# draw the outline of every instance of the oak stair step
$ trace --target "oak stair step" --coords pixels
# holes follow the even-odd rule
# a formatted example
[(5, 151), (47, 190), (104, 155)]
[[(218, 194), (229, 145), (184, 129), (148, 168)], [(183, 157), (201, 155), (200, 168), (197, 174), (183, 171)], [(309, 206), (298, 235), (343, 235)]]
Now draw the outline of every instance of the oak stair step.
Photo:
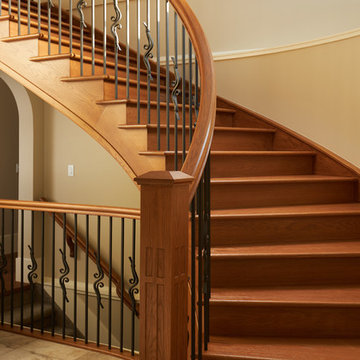
[[(299, 175), (312, 174), (314, 169), (314, 161), (317, 153), (310, 151), (211, 151), (211, 173), (213, 177), (229, 177), (252, 176), (292, 175)], [(149, 152), (141, 152), (142, 155), (159, 156), (165, 156), (166, 160), (166, 170), (173, 170), (174, 164), (174, 151), (160, 152)], [(180, 167), (181, 156), (179, 156), (179, 165)]]
[(213, 289), (210, 305), (210, 327), (212, 335), (221, 336), (283, 336), (302, 337), (306, 336), (317, 337), (359, 337), (360, 329), (358, 325), (360, 318), (360, 286), (328, 288), (323, 287), (283, 288), (265, 288), (255, 289), (239, 288), (232, 290)]
[(211, 217), (212, 246), (237, 246), (243, 244), (266, 244), (299, 243), (304, 242), (309, 243), (327, 241), (343, 241), (360, 239), (360, 203), (355, 203), (286, 206), (272, 207), (212, 210)]
[[(136, 126), (141, 125), (147, 125), (148, 117), (147, 107), (149, 103), (145, 100), (141, 100), (139, 104), (140, 106), (140, 125), (137, 121), (137, 100), (131, 98), (127, 100), (106, 100), (98, 101), (97, 104), (104, 106), (126, 104), (127, 106), (127, 125), (131, 126), (132, 125)], [(216, 121), (216, 126), (228, 127), (232, 127), (233, 118), (235, 111), (225, 108), (217, 108)], [(157, 125), (157, 101), (150, 101), (150, 113), (151, 125)], [(160, 102), (160, 124), (166, 124), (166, 102)], [(169, 121), (172, 126), (174, 123), (174, 108), (172, 102), (169, 107), (170, 115)], [(186, 125), (189, 125), (189, 116), (188, 114), (190, 110), (189, 105), (185, 105), (186, 117)], [(182, 124), (182, 104), (179, 104), (179, 110), (180, 120), (179, 125)], [(193, 121), (195, 118), (195, 110), (193, 106)]]
[(318, 175), (292, 175), (290, 176), (236, 177), (232, 178), (215, 178), (211, 179), (211, 209), (218, 209), (243, 208), (274, 206), (341, 203), (352, 202), (356, 201), (358, 190), (358, 179), (354, 177), (326, 176)]
[(256, 246), (222, 247), (213, 248), (211, 256), (212, 275), (211, 282), (213, 287), (230, 288), (249, 286), (286, 286), (295, 285), (299, 286), (314, 285), (353, 284), (360, 283), (360, 242), (355, 242), (343, 243), (332, 242), (317, 244), (268, 245), (260, 247)]
[(316, 339), (307, 337), (301, 338), (277, 337), (220, 337), (212, 336), (209, 344), (208, 350), (203, 354), (203, 358), (207, 360), (358, 360), (360, 357), (360, 339), (340, 339), (330, 338)]

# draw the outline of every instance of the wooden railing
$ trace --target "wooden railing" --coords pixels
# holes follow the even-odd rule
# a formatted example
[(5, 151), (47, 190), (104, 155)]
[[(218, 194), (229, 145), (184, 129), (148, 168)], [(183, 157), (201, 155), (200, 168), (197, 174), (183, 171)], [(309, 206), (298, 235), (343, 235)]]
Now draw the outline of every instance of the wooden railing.
[[(112, 104), (118, 100), (136, 105), (136, 124), (156, 124), (157, 134), (157, 156), (174, 157), (173, 166), (167, 161), (167, 169), (140, 174), (135, 169), (133, 159), (125, 159), (123, 154), (117, 153), (133, 174), (137, 174), (136, 181), (141, 187), (140, 287), (141, 291), (140, 312), (140, 355), (142, 359), (173, 360), (200, 359), (209, 339), (208, 319), (210, 250), (210, 151), (216, 115), (216, 99), (215, 76), (211, 50), (205, 35), (194, 13), (185, 0), (146, 0), (146, 10), (141, 19), (141, 2), (127, 0), (121, 4), (116, 0), (111, 5), (103, 4), (102, 32), (95, 28), (95, 0), (88, 4), (92, 8), (88, 19), (82, 10), (87, 5), (84, 0), (76, 1), (77, 10), (62, 8), (61, 1), (57, 1), (57, 7), (53, 8), (53, 1), (34, 3), (30, 0), (0, 0), (0, 8), (11, 10), (10, 16), (17, 22), (19, 35), (39, 32), (42, 39), (48, 40), (48, 56), (75, 53), (80, 62), (78, 75), (72, 72), (72, 77), (92, 76), (102, 73), (104, 82), (104, 91)], [(139, 217), (138, 210), (82, 205), (56, 204), (49, 203), (0, 201), (0, 208), (41, 213), (53, 213), (54, 221), (64, 214), (130, 219), (135, 222)], [(98, 248), (94, 253), (88, 248), (84, 251), (86, 255), (96, 260), (100, 273), (104, 273)], [(111, 29), (112, 37), (108, 37), (107, 13), (111, 9)], [(132, 329), (137, 312), (136, 303), (132, 299)], [(78, 247), (83, 247), (79, 241), (78, 228), (74, 233)], [(111, 260), (108, 267), (109, 278), (113, 278)], [(63, 220), (64, 238), (66, 243), (67, 224)], [(135, 285), (129, 288), (130, 297), (134, 297)], [(134, 331), (132, 331), (132, 352), (134, 353)], [(136, 13), (136, 17), (130, 18), (130, 13)], [(187, 341), (190, 331), (190, 349)], [(150, 17), (156, 8), (155, 18)], [(167, 133), (162, 137), (163, 126)], [(186, 300), (190, 294), (191, 304)], [(190, 314), (190, 325), (188, 330), (188, 318)], [(189, 225), (189, 205), (191, 218)], [(170, 27), (173, 34), (170, 40)], [(129, 157), (134, 155), (128, 150)], [(155, 116), (152, 110), (156, 108)]]
[[(136, 265), (136, 230), (139, 217), (139, 210), (101, 206), (54, 203), (38, 201), (24, 201), (0, 200), (0, 283), (1, 287), (0, 306), (0, 325), (5, 329), (44, 336), (55, 341), (70, 343), (70, 337), (75, 345), (82, 347), (95, 347), (103, 352), (130, 357), (136, 355), (136, 328), (138, 281)], [(66, 240), (70, 230), (73, 234), (74, 248), (73, 260), (68, 256)], [(10, 263), (6, 260), (5, 247), (11, 248)], [(122, 275), (117, 276), (113, 262), (115, 258)], [(19, 267), (15, 272), (15, 258), (17, 252)], [(80, 258), (79, 249), (84, 250), (85, 257)], [(124, 305), (130, 309), (130, 315), (125, 314)], [(102, 260), (106, 248), (107, 263)], [(117, 295), (113, 295), (113, 285), (116, 286)], [(70, 229), (68, 223), (73, 223), (73, 233)], [(90, 267), (89, 258), (93, 261), (95, 266)], [(62, 228), (57, 228), (56, 223), (58, 219)], [(78, 235), (85, 232), (85, 239)], [(96, 243), (96, 251), (93, 247), (92, 243)], [(52, 216), (46, 218), (46, 212)], [(5, 240), (4, 234), (10, 234)], [(130, 316), (130, 322), (124, 319)], [(104, 309), (109, 314), (105, 317)], [(102, 291), (106, 284), (108, 289)]]
[[(67, 246), (68, 244), (70, 252), (70, 257), (74, 257), (75, 237), (77, 242), (78, 249), (82, 250), (88, 258), (92, 260), (96, 265), (97, 258), (97, 254), (95, 249), (87, 242), (85, 238), (78, 233), (76, 235), (74, 228), (68, 222), (65, 226)], [(112, 283), (115, 285), (118, 296), (131, 311), (132, 308), (132, 302), (130, 297), (128, 293), (124, 288), (124, 282), (122, 276), (113, 269), (110, 271), (108, 262), (102, 256), (100, 259), (100, 265), (104, 273), (108, 278), (111, 272)], [(64, 228), (64, 224), (63, 217), (59, 214), (55, 212), (55, 220), (58, 225), (62, 230)], [(139, 317), (139, 307), (137, 303), (136, 308), (136, 316)], [(41, 198), (40, 201), (44, 202), (48, 202), (45, 198)], [(140, 219), (140, 210), (136, 218), (136, 219)], [(53, 213), (49, 212), (50, 217)]]

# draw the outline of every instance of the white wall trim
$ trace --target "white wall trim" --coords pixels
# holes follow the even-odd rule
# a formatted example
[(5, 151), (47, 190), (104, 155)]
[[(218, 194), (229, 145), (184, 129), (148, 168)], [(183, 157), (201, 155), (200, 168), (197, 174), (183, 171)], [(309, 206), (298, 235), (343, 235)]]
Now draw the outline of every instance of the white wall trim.
[[(214, 62), (228, 61), (233, 60), (266, 55), (287, 52), (305, 48), (308, 48), (325, 44), (335, 42), (360, 36), (360, 28), (330, 36), (293, 44), (269, 48), (250, 49), (242, 50), (236, 50), (213, 52), (213, 58)], [(166, 65), (166, 57), (164, 56), (160, 58), (160, 62), (162, 66)], [(182, 55), (178, 60), (178, 64), (182, 66)], [(185, 58), (185, 64), (189, 64), (189, 59), (187, 55)], [(173, 66), (170, 55), (170, 66)], [(194, 56), (192, 62), (195, 63)], [(156, 61), (156, 58), (153, 60)]]

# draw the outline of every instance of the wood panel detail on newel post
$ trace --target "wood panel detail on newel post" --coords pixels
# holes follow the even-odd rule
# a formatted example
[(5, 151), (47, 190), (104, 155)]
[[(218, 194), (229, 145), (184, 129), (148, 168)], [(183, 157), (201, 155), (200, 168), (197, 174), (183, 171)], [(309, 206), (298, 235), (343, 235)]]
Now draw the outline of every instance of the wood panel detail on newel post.
[(188, 231), (189, 221), (189, 186), (194, 178), (184, 173), (177, 171), (153, 171), (136, 178), (137, 183), (141, 186), (141, 240), (140, 263), (140, 360), (187, 360), (187, 351), (188, 335), (187, 331), (188, 303), (188, 293), (187, 288), (188, 276), (187, 271), (188, 265), (187, 253), (189, 235)]

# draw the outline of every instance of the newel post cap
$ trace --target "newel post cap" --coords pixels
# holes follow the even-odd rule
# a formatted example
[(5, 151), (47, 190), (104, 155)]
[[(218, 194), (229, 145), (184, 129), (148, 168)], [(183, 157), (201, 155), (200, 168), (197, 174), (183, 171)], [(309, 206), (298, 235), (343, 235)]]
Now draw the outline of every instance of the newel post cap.
[(135, 181), (140, 185), (155, 185), (159, 184), (166, 185), (171, 185), (185, 183), (191, 183), (194, 179), (193, 177), (183, 172), (179, 171), (151, 171), (146, 173), (135, 178)]

